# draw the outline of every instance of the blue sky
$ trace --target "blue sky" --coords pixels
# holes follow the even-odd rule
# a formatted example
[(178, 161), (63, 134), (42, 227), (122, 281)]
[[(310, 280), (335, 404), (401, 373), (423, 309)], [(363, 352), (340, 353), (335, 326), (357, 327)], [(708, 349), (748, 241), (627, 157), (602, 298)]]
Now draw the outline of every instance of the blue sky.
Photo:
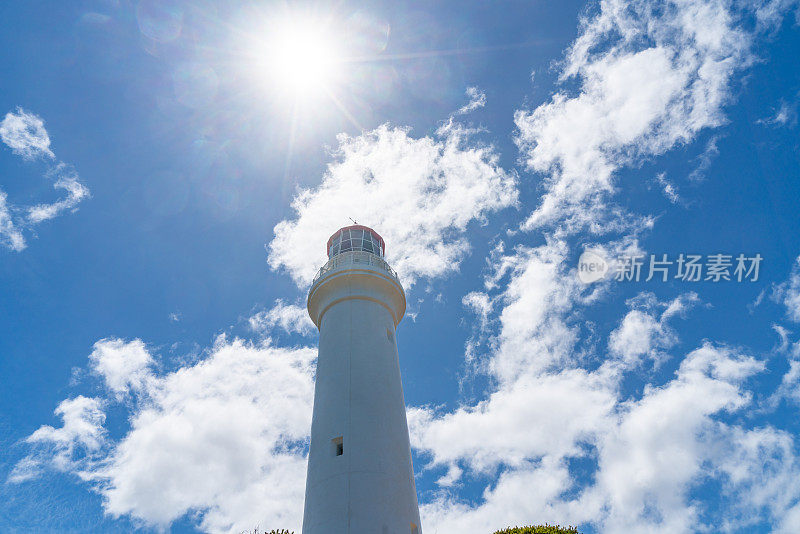
[[(793, 0), (633, 2), (382, 3), (144, 2), (88, 1), (4, 3), (0, 8), (0, 140), (0, 530), (7, 532), (237, 532), (256, 526), (300, 530), (317, 339), (304, 307), (309, 280), (324, 261), (324, 242), (351, 217), (379, 231), (406, 288), (409, 307), (397, 335), (424, 532), (487, 533), (511, 524), (547, 522), (579, 525), (583, 532), (800, 532), (800, 233), (797, 111), (800, 92), (798, 6)], [(685, 280), (617, 281), (612, 270), (627, 258), (666, 255), (762, 256), (758, 280)], [(588, 248), (612, 267), (608, 277), (585, 285), (578, 277), (579, 256)]]

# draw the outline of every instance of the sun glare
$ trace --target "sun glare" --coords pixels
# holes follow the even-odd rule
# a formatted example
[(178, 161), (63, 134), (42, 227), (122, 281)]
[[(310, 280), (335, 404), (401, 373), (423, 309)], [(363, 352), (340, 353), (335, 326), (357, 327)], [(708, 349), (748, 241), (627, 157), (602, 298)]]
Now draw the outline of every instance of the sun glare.
[(342, 60), (340, 45), (330, 31), (322, 25), (311, 21), (284, 23), (269, 35), (265, 52), (266, 56), (266, 74), (269, 79), (270, 84), (296, 97), (323, 94), (332, 90), (340, 73)]

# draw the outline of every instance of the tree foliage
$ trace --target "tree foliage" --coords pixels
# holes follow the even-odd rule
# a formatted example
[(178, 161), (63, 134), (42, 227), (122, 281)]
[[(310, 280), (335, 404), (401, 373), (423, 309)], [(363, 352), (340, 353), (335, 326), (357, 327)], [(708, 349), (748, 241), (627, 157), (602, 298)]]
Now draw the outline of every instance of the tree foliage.
[[(510, 527), (494, 532), (494, 534), (580, 534), (578, 530), (574, 527), (563, 527), (555, 525), (544, 524), (542, 525), (517, 527)], [(294, 534), (294, 532), (284, 529), (275, 529), (268, 531), (264, 531), (263, 534)], [(251, 533), (242, 533), (245, 534), (262, 534), (257, 528)]]
[(563, 527), (555, 525), (544, 524), (543, 525), (516, 527), (509, 527), (505, 529), (496, 531), (494, 534), (580, 534), (576, 528), (571, 526), (567, 527)]

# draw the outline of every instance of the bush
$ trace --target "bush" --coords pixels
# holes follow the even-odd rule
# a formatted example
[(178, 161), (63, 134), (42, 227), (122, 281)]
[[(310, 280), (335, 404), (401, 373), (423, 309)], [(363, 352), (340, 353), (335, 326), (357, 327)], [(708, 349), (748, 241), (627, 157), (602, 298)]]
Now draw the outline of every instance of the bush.
[(496, 531), (494, 534), (580, 534), (576, 528), (570, 526), (568, 527), (562, 527), (555, 525), (543, 524), (545, 525), (516, 527), (509, 527), (505, 529)]

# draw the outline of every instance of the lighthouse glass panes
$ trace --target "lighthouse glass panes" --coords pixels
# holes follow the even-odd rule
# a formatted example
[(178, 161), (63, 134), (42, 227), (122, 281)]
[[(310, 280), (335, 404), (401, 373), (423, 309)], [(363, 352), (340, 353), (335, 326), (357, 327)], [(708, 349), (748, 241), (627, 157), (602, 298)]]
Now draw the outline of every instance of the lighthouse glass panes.
[(336, 237), (331, 240), (331, 244), (328, 251), (329, 258), (341, 253), (351, 251), (363, 251), (373, 253), (383, 258), (383, 250), (379, 238), (368, 230), (360, 229), (341, 229)]

